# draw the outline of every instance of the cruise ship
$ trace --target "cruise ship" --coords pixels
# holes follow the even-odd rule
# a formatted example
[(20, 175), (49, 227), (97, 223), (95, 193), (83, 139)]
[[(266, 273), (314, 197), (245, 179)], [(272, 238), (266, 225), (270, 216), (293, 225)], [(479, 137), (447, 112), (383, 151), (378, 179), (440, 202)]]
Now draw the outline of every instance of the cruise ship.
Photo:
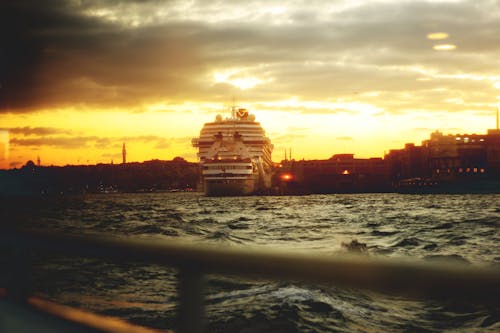
[(230, 117), (224, 118), (220, 115), (216, 116), (215, 121), (204, 124), (199, 137), (192, 140), (193, 146), (198, 148), (198, 154), (201, 170), (203, 189), (207, 196), (230, 196), (258, 194), (269, 192), (271, 188), (272, 168), (273, 164), (271, 158), (273, 146), (259, 122), (255, 122), (255, 116), (249, 113), (246, 109), (232, 106)]

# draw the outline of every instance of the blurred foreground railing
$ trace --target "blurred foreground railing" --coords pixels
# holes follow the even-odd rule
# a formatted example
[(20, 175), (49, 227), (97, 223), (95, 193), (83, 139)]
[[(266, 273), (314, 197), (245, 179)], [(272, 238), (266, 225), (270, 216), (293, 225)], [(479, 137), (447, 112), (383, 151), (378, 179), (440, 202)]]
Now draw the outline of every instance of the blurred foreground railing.
[[(204, 330), (203, 301), (203, 276), (207, 273), (219, 273), (268, 279), (291, 280), (353, 288), (423, 299), (449, 300), (487, 304), (498, 306), (500, 299), (500, 269), (456, 264), (387, 259), (364, 256), (341, 255), (331, 256), (306, 254), (302, 252), (286, 252), (267, 249), (253, 249), (189, 244), (185, 242), (173, 240), (139, 239), (93, 236), (81, 236), (25, 232), (21, 233), (1, 233), (0, 238), (0, 246), (11, 248), (18, 252), (29, 250), (54, 251), (60, 254), (88, 256), (117, 261), (153, 263), (179, 268), (179, 332), (200, 332)], [(23, 290), (23, 284), (28, 282), (20, 275), (9, 288)]]

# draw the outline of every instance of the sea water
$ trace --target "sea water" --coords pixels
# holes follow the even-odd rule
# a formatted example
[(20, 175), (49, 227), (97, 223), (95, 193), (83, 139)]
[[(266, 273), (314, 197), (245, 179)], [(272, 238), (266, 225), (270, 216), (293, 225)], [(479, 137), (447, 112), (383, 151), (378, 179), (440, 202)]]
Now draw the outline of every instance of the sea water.
[[(191, 243), (210, 244), (225, 247), (247, 246), (277, 249), (292, 249), (322, 256), (339, 254), (347, 250), (341, 245), (355, 240), (366, 244), (368, 256), (414, 258), (418, 260), (448, 259), (471, 265), (485, 264), (495, 266), (500, 265), (500, 195), (439, 195), (351, 194), (294, 196), (205, 197), (198, 193), (144, 193), (140, 194), (109, 194), (8, 200), (0, 214), (1, 221), (30, 229), (77, 234), (95, 234), (137, 239), (180, 239)], [(284, 281), (265, 281), (229, 276), (211, 276), (207, 277), (206, 303), (207, 331), (212, 332), (452, 332), (500, 331), (500, 316), (498, 306), (417, 300), (326, 286)], [(156, 328), (176, 328), (176, 271), (171, 268), (139, 263), (119, 263), (88, 258), (71, 258), (54, 253), (35, 255), (33, 259), (33, 282), (36, 293), (54, 301), (122, 318), (133, 323)]]

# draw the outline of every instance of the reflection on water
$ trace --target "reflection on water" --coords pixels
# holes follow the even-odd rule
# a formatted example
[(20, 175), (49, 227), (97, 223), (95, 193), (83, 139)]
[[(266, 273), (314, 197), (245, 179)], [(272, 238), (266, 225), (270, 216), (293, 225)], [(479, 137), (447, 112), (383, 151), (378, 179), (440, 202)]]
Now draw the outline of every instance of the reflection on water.
[[(350, 244), (354, 239), (366, 245), (366, 252), (372, 256), (409, 256), (427, 260), (451, 259), (472, 264), (485, 263), (496, 265), (500, 263), (499, 234), (500, 214), (500, 195), (430, 195), (426, 196), (389, 194), (316, 195), (297, 197), (244, 197), (210, 198), (194, 193), (120, 194), (54, 198), (28, 202), (10, 202), (0, 215), (3, 220), (33, 228), (56, 230), (71, 233), (102, 233), (123, 237), (181, 238), (193, 242), (216, 244), (223, 246), (253, 246), (296, 249), (324, 255), (346, 251), (341, 243)], [(496, 331), (500, 329), (498, 310), (475, 305), (422, 302), (349, 290), (284, 282), (254, 281), (231, 277), (209, 276), (207, 284), (207, 310), (210, 324), (209, 331), (236, 332), (245, 330), (259, 332), (329, 332), (418, 331), (438, 332), (448, 329), (456, 331)], [(174, 328), (174, 311), (176, 299), (175, 271), (155, 265), (119, 264), (92, 259), (69, 260), (63, 256), (39, 256), (35, 260), (35, 283), (38, 292), (56, 301), (118, 316), (139, 324), (162, 328)]]

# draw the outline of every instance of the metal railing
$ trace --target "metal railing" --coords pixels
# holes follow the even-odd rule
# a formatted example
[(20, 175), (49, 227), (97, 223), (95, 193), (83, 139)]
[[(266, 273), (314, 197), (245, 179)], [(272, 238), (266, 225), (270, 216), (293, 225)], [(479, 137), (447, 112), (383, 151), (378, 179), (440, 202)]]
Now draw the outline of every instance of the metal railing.
[[(179, 269), (178, 279), (179, 303), (178, 308), (179, 332), (200, 332), (204, 331), (203, 289), (203, 276), (208, 273), (218, 273), (258, 278), (300, 281), (393, 294), (421, 299), (450, 300), (498, 305), (500, 298), (500, 270), (496, 267), (487, 267), (471, 265), (401, 260), (350, 255), (322, 256), (308, 254), (303, 252), (285, 252), (276, 250), (195, 245), (176, 240), (137, 239), (95, 236), (71, 235), (27, 232), (1, 233), (0, 238), (0, 246), (21, 250), (33, 250), (54, 251), (70, 255), (88, 256), (117, 261), (152, 263), (171, 266)], [(22, 277), (17, 283), (24, 284)], [(19, 285), (13, 288), (23, 288)]]

